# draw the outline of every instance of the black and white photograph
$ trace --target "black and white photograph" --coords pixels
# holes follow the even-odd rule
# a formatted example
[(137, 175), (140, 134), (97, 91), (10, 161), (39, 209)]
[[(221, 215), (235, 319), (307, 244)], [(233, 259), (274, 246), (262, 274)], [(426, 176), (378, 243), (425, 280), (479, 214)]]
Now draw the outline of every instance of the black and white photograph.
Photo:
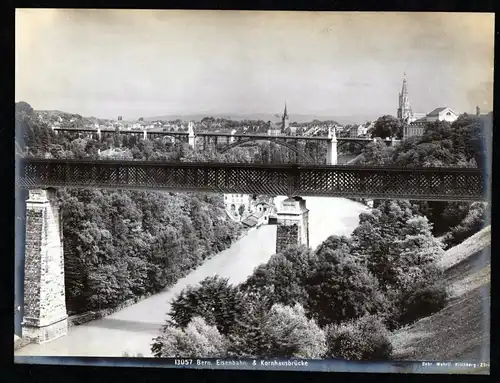
[(23, 8), (15, 11), (15, 257), (14, 362), (57, 364), (58, 357), (97, 357), (112, 364), (144, 365), (161, 358), (167, 367), (294, 370), (489, 374), (490, 352), (491, 153), (493, 124), (494, 13), (234, 11), (210, 10), (45, 9)]

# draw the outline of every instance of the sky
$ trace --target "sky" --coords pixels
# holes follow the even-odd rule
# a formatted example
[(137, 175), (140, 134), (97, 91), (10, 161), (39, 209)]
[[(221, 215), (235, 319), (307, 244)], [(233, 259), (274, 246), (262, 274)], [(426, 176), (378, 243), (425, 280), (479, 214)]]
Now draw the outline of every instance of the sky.
[(27, 101), (35, 110), (56, 110), (104, 118), (132, 118), (182, 114), (218, 114), (281, 113), (286, 100), (291, 120), (294, 114), (314, 114), (323, 116), (396, 115), (403, 76), (406, 71), (410, 101), (414, 112), (426, 113), (437, 107), (447, 106), (460, 113), (474, 113), (477, 104), (484, 111), (492, 110), (493, 96), (494, 14), (442, 13), (282, 12), (125, 10), (17, 9), (16, 14), (16, 101)]

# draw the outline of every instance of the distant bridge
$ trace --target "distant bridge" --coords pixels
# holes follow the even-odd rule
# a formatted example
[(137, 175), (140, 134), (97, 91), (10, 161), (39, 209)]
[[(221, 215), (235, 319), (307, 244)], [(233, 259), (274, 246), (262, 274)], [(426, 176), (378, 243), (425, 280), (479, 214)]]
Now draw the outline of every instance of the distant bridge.
[[(326, 163), (330, 165), (336, 165), (338, 162), (338, 149), (347, 144), (355, 144), (361, 149), (376, 139), (360, 137), (336, 137), (336, 133), (335, 128), (330, 128), (328, 136), (309, 136), (287, 135), (251, 134), (232, 133), (212, 132), (194, 132), (194, 126), (190, 124), (187, 132), (181, 132), (149, 130), (138, 131), (134, 130), (92, 129), (88, 128), (82, 129), (74, 129), (53, 127), (54, 132), (63, 132), (83, 134), (99, 140), (117, 134), (141, 137), (144, 139), (151, 139), (169, 137), (188, 143), (193, 149), (201, 145), (204, 151), (211, 147), (215, 147), (219, 144), (226, 145), (220, 148), (222, 153), (237, 147), (261, 141), (271, 142), (284, 147), (295, 153), (300, 162), (312, 164), (318, 162), (298, 147), (298, 142), (305, 142), (326, 143), (327, 147), (327, 156)], [(384, 141), (388, 145), (395, 145), (400, 141), (394, 139)]]

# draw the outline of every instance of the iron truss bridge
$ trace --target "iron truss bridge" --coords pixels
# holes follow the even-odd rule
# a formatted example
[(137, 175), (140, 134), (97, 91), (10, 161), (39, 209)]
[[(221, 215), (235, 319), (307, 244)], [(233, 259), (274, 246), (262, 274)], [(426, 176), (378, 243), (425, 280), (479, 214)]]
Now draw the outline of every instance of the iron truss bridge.
[(161, 190), (179, 192), (199, 192), (255, 194), (297, 196), (316, 196), (377, 199), (394, 199), (462, 201), (479, 201), (486, 200), (486, 177), (479, 168), (410, 168), (345, 166), (287, 165), (208, 163), (174, 163), (139, 161), (105, 160), (61, 160), (24, 158), (19, 160), (16, 175), (17, 186), (24, 188), (92, 188)]

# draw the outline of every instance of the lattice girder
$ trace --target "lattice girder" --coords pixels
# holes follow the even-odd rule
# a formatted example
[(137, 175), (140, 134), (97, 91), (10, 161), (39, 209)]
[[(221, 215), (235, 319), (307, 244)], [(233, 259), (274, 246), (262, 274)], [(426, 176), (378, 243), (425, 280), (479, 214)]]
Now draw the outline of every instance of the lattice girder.
[(179, 191), (198, 191), (226, 193), (344, 197), (357, 198), (466, 201), (485, 200), (485, 177), (480, 169), (462, 168), (422, 168), (416, 169), (350, 166), (320, 166), (195, 163), (170, 163), (139, 161), (99, 160), (92, 161), (73, 160), (23, 159), (20, 163), (17, 185), (26, 188), (38, 188), (57, 187), (143, 189)]

